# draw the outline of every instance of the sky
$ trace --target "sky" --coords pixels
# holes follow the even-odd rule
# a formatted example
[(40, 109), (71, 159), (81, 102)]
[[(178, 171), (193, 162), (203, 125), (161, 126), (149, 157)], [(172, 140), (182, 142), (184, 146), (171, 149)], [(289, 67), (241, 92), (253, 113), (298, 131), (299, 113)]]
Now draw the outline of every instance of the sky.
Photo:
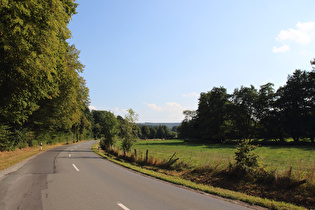
[(90, 109), (111, 111), (116, 115), (125, 116), (127, 109), (132, 108), (138, 115), (138, 122), (153, 122), (157, 123), (180, 122), (184, 119), (183, 110), (197, 110), (200, 93), (210, 91), (214, 87), (224, 86), (230, 94), (237, 88), (253, 85), (258, 89), (263, 85), (269, 82), (273, 83), (276, 91), (280, 86), (285, 85), (288, 76), (298, 69), (310, 71), (312, 67), (309, 62), (315, 58), (315, 0), (309, 0), (208, 0), (77, 0), (78, 5), (77, 12), (68, 26), (73, 35), (69, 42), (81, 51), (80, 56), (80, 62), (86, 66), (83, 75), (90, 91)]

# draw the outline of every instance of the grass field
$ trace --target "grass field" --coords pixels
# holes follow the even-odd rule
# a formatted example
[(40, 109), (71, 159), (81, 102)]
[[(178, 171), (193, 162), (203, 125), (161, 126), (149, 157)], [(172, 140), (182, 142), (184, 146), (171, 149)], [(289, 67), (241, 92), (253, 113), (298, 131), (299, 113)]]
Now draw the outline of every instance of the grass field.
[[(132, 167), (138, 167), (139, 170), (146, 169), (174, 177), (179, 178), (179, 183), (191, 182), (209, 187), (215, 187), (216, 190), (210, 192), (216, 194), (218, 188), (247, 194), (246, 195), (288, 203), (312, 209), (315, 209), (315, 159), (314, 146), (260, 146), (255, 149), (255, 153), (258, 155), (259, 167), (251, 171), (243, 172), (237, 169), (235, 162), (236, 145), (218, 144), (202, 144), (187, 142), (180, 140), (138, 140), (133, 148), (137, 150), (137, 156), (133, 150), (125, 156), (121, 150), (117, 150), (117, 146), (121, 148), (121, 141), (118, 141), (116, 146), (110, 154), (118, 158), (116, 160), (126, 161), (132, 163)], [(296, 207), (282, 207), (270, 205), (263, 202), (260, 205), (273, 209), (296, 209)], [(149, 155), (148, 159), (145, 158), (147, 149), (149, 151)], [(243, 195), (236, 198), (244, 201)], [(254, 201), (250, 201), (250, 203), (259, 204)], [(177, 157), (179, 160), (173, 164)], [(166, 163), (172, 163), (171, 167)], [(176, 153), (175, 157), (172, 156)]]
[[(182, 140), (148, 140), (144, 141), (137, 141), (137, 142), (134, 148), (140, 153), (145, 154), (146, 150), (149, 150), (149, 156), (153, 156), (157, 158), (168, 159), (176, 152), (176, 157), (181, 161), (186, 163), (192, 167), (201, 167), (205, 165), (215, 165), (220, 168), (224, 168), (228, 166), (229, 162), (234, 162), (235, 145), (211, 144), (213, 145), (187, 143)], [(291, 166), (293, 171), (303, 174), (308, 173), (311, 171), (315, 172), (315, 147), (299, 146), (260, 146), (255, 151), (259, 156), (260, 165), (269, 171), (275, 171), (280, 172), (289, 170)]]

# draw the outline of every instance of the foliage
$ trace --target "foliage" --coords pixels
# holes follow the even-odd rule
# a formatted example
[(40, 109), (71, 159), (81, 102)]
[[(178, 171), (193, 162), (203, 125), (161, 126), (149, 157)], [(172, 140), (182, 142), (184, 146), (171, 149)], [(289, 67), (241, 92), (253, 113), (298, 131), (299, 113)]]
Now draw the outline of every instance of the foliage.
[(118, 122), (116, 118), (113, 113), (106, 111), (102, 111), (103, 115), (103, 117), (102, 121), (100, 121), (101, 132), (100, 132), (103, 137), (101, 140), (100, 144), (103, 150), (109, 150), (115, 143), (118, 132)]
[(299, 139), (304, 137), (308, 137), (314, 140), (315, 108), (315, 91), (314, 87), (315, 83), (315, 76), (314, 78), (315, 71), (309, 72), (297, 70), (290, 77), (289, 75), (286, 85), (280, 88), (277, 92), (278, 99), (276, 102), (276, 107), (281, 114), (281, 125), (286, 131), (295, 141), (299, 141)]
[(251, 139), (254, 134), (254, 130), (258, 119), (256, 115), (257, 113), (255, 105), (258, 97), (257, 91), (254, 86), (248, 87), (243, 87), (243, 85), (240, 89), (236, 88), (231, 96), (231, 100), (232, 104), (230, 106), (230, 117), (232, 124), (231, 128), (232, 130), (233, 136), (240, 140), (245, 139)]
[(223, 142), (225, 134), (227, 132), (228, 126), (226, 119), (227, 119), (227, 109), (229, 102), (228, 100), (229, 96), (225, 88), (221, 87), (219, 88), (213, 88), (210, 92), (206, 93), (201, 93), (200, 95), (196, 119), (201, 138), (217, 142)]
[(89, 111), (87, 107), (89, 103), (89, 91), (85, 84), (85, 80), (80, 75), (83, 71), (84, 66), (79, 62), (79, 52), (74, 45), (70, 45), (67, 41), (72, 35), (67, 25), (76, 11), (77, 4), (72, 0), (61, 1), (57, 0), (44, 0), (42, 1), (2, 1), (0, 9), (1, 20), (0, 27), (0, 126), (9, 125), (8, 132), (12, 133), (11, 137), (6, 138), (6, 148), (12, 149), (36, 144), (42, 141), (51, 142), (66, 141), (70, 139), (77, 140), (87, 138), (91, 135), (91, 122), (87, 118)]
[(135, 143), (138, 129), (137, 127), (139, 127), (134, 123), (138, 120), (138, 116), (132, 109), (128, 109), (127, 112), (127, 114), (125, 116), (125, 120), (123, 121), (122, 128), (122, 136), (123, 138), (122, 147), (124, 151), (125, 152), (129, 152), (134, 144)]
[(156, 138), (157, 134), (157, 129), (154, 127), (150, 127), (150, 138), (152, 139)]
[(142, 135), (144, 139), (147, 139), (150, 135), (150, 128), (146, 125), (145, 125), (141, 127)]
[(139, 137), (142, 139), (156, 139), (154, 138), (163, 139), (174, 139), (178, 137), (177, 132), (177, 130), (178, 126), (173, 126), (173, 127), (172, 131), (170, 131), (168, 126), (160, 124), (159, 126), (147, 125), (140, 125), (140, 127), (141, 133), (138, 133), (138, 137)]
[(10, 141), (10, 137), (11, 133), (8, 126), (0, 125), (0, 151), (11, 150), (12, 146), (12, 143)]
[[(201, 139), (213, 142), (221, 142), (238, 139), (240, 140), (249, 139), (279, 140), (283, 142), (285, 138), (291, 137), (297, 142), (302, 140), (309, 139), (314, 143), (315, 135), (315, 131), (314, 127), (315, 123), (315, 68), (311, 71), (306, 71), (296, 70), (293, 75), (289, 75), (286, 84), (275, 91), (271, 82), (261, 86), (258, 91), (254, 86), (237, 88), (234, 91), (231, 95), (227, 94), (226, 89), (222, 87), (219, 88), (215, 87), (209, 92), (200, 94), (199, 102), (197, 111), (184, 111), (185, 118), (178, 128), (179, 136), (182, 138)], [(314, 65), (314, 60), (311, 65)]]
[(259, 166), (258, 162), (258, 158), (259, 156), (253, 152), (256, 148), (256, 146), (250, 144), (249, 141), (250, 140), (244, 140), (240, 142), (236, 148), (235, 157), (237, 170), (238, 169), (242, 174), (251, 173)]

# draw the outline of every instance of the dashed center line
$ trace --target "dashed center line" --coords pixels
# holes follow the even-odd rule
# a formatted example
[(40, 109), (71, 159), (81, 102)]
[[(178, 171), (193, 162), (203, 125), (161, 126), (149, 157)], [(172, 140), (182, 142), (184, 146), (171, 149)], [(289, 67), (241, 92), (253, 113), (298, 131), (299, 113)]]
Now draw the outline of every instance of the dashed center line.
[(73, 167), (78, 171), (80, 170), (74, 165), (76, 164), (72, 164)]
[(117, 205), (121, 207), (121, 208), (125, 210), (129, 210), (129, 208), (128, 208), (121, 203), (117, 203)]

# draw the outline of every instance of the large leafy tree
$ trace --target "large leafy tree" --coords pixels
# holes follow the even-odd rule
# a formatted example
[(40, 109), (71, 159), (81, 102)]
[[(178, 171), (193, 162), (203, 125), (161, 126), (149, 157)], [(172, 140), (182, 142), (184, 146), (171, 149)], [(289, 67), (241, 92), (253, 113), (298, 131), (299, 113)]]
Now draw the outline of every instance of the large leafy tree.
[(276, 97), (274, 88), (274, 84), (270, 83), (267, 83), (267, 84), (260, 86), (260, 91), (259, 89), (257, 100), (255, 105), (258, 124), (257, 128), (256, 126), (258, 138), (263, 138), (267, 140), (272, 138), (276, 139), (278, 138), (283, 140), (281, 129), (279, 125), (278, 113), (276, 111), (274, 106), (275, 104)]
[(220, 142), (224, 140), (228, 129), (227, 126), (227, 116), (228, 118), (227, 109), (229, 102), (229, 96), (225, 88), (221, 87), (219, 88), (215, 87), (209, 92), (200, 94), (199, 103), (197, 111), (197, 115), (196, 119), (198, 124), (198, 128), (203, 139), (211, 140), (216, 142)]
[(1, 1), (0, 10), (1, 19), (0, 26), (0, 125), (9, 125), (13, 130), (18, 129), (30, 129), (39, 132), (52, 132), (59, 131), (68, 132), (71, 130), (82, 136), (86, 130), (90, 129), (90, 123), (84, 112), (89, 103), (88, 92), (84, 79), (80, 75), (84, 67), (79, 60), (79, 52), (74, 45), (70, 45), (67, 41), (71, 36), (71, 32), (67, 27), (72, 15), (76, 13), (77, 4), (72, 0), (43, 0), (17, 1), (9, 0), (7, 1)]
[(188, 110), (184, 110), (183, 113), (185, 117), (180, 126), (179, 125), (177, 129), (180, 138), (197, 138), (199, 137), (198, 130), (197, 122), (196, 117), (197, 117), (197, 113), (196, 111)]
[(64, 57), (61, 53), (67, 49), (64, 41), (70, 37), (70, 32), (67, 26), (71, 18), (71, 15), (75, 13), (76, 4), (69, 0), (62, 1), (56, 0), (47, 0), (37, 1), (1, 1), (0, 14), (1, 18), (0, 27), (0, 66), (1, 70), (0, 89), (0, 113), (2, 121), (21, 124), (26, 121), (31, 114), (40, 107), (38, 101), (42, 99), (51, 99), (58, 96), (61, 91), (58, 84), (62, 79), (58, 73), (58, 68), (63, 62)]
[(258, 114), (255, 108), (256, 103), (258, 94), (254, 86), (246, 87), (242, 86), (239, 90), (237, 87), (232, 95), (231, 100), (233, 104), (230, 108), (230, 114), (232, 121), (234, 134), (237, 138), (242, 139), (251, 139), (253, 136), (258, 116), (256, 115)]
[(68, 47), (68, 49), (65, 55), (65, 61), (64, 65), (58, 69), (60, 75), (59, 88), (60, 93), (56, 96), (52, 98), (44, 98), (38, 101), (39, 108), (30, 116), (30, 121), (35, 127), (47, 130), (57, 130), (55, 129), (67, 130), (71, 129), (74, 125), (77, 129), (80, 127), (81, 122), (85, 122), (86, 118), (83, 111), (85, 110), (88, 105), (89, 101), (88, 96), (88, 90), (85, 84), (85, 80), (78, 74), (83, 71), (83, 66), (78, 60), (79, 51), (77, 51), (73, 45)]
[(294, 141), (298, 141), (301, 137), (306, 137), (307, 133), (314, 140), (314, 124), (315, 120), (314, 116), (315, 106), (315, 94), (314, 87), (315, 85), (314, 70), (311, 72), (296, 70), (293, 75), (289, 75), (286, 85), (278, 89), (277, 93), (278, 99), (276, 102), (277, 109), (281, 118), (282, 125), (289, 135), (293, 137)]

